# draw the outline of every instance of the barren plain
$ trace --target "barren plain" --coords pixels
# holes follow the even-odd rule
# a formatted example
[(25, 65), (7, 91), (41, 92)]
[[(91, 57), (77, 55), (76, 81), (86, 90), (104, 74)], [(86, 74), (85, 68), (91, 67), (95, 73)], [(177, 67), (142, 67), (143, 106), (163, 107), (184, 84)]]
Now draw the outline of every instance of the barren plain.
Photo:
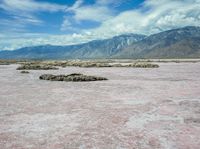
[[(59, 70), (30, 70), (28, 74), (23, 74), (16, 69), (19, 65), (0, 65), (0, 149), (199, 149), (200, 143), (200, 63), (159, 63), (160, 68), (112, 68), (83, 68), (73, 67), (59, 68)], [(55, 74), (61, 74), (80, 73), (108, 78), (108, 80), (92, 82), (54, 82), (43, 80), (39, 80), (39, 76), (46, 73)]]

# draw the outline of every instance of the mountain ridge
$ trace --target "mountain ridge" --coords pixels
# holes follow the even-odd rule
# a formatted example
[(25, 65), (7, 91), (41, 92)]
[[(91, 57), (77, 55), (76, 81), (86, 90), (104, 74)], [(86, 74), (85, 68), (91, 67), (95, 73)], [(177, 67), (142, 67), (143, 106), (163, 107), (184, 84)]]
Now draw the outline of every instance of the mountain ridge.
[(133, 59), (142, 58), (194, 58), (200, 58), (200, 27), (188, 26), (182, 28), (174, 29), (162, 32), (148, 36), (137, 34), (126, 34), (113, 37), (114, 38), (99, 40), (95, 40), (85, 43), (75, 45), (59, 46), (50, 45), (46, 45), (27, 47), (22, 48), (12, 51), (0, 51), (0, 58), (11, 59), (83, 59), (120, 58), (135, 58)]

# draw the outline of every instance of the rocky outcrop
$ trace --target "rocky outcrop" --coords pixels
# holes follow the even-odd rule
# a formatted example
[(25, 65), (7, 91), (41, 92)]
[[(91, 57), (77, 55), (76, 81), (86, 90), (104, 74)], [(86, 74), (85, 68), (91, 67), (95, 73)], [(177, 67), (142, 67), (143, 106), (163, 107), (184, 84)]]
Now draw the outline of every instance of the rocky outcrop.
[(160, 66), (158, 64), (146, 63), (133, 63), (128, 65), (127, 66), (127, 67), (131, 67), (140, 68), (157, 68)]
[(15, 60), (2, 60), (4, 59), (0, 60), (0, 65), (8, 65), (17, 63), (17, 61)]
[(52, 69), (56, 70), (59, 69), (53, 66), (42, 64), (24, 64), (20, 66), (16, 69), (19, 70), (51, 70)]
[(160, 66), (157, 64), (153, 64), (149, 62), (140, 62), (124, 63), (115, 63), (111, 61), (112, 62), (106, 61), (101, 61), (101, 62), (93, 60), (94, 61), (79, 61), (73, 60), (71, 61), (61, 61), (49, 62), (46, 64), (53, 66), (68, 67), (68, 66), (79, 67), (87, 67), (85, 68), (90, 67), (125, 67), (142, 68), (157, 68)]
[(24, 74), (28, 74), (30, 72), (28, 71), (21, 71), (20, 73)]
[(106, 78), (102, 77), (90, 76), (77, 73), (72, 73), (74, 74), (64, 75), (59, 75), (45, 74), (40, 76), (39, 79), (43, 80), (58, 81), (74, 82), (92, 81), (96, 81), (109, 80)]

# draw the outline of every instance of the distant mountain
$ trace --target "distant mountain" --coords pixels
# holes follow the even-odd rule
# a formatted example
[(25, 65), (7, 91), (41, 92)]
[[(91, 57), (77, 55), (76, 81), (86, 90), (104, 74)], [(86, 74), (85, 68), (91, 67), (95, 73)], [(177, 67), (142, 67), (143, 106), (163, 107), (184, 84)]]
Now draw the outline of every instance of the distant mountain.
[(27, 47), (12, 51), (0, 51), (0, 58), (13, 59), (70, 59), (77, 58), (81, 59), (92, 58), (110, 58), (111, 56), (116, 54), (122, 50), (130, 45), (132, 45), (137, 42), (145, 38), (147, 36), (135, 34), (128, 34), (126, 35), (122, 35), (114, 37), (110, 39), (100, 40), (96, 40), (86, 43), (76, 45), (62, 46), (57, 46), (47, 45), (41, 46)]
[(77, 45), (61, 46), (56, 46), (48, 45), (31, 47), (27, 47), (12, 51), (0, 51), (0, 58), (13, 59), (48, 59), (72, 59), (77, 58), (81, 59), (107, 58), (200, 58), (200, 27), (194, 27), (191, 26), (187, 27), (166, 31), (156, 34), (148, 36), (135, 34), (130, 34), (118, 36), (114, 37), (110, 39), (101, 40), (97, 40), (82, 44)]

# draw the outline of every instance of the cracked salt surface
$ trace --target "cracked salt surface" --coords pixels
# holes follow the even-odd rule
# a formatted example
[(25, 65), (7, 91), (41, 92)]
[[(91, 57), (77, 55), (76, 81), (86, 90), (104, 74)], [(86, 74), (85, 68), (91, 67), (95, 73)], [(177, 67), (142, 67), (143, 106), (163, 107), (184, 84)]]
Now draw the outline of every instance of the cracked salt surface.
[[(58, 70), (42, 70), (38, 71), (30, 70), (30, 73), (25, 75), (16, 70), (17, 65), (0, 66), (0, 149), (85, 149), (134, 149), (132, 148), (145, 149), (153, 148), (162, 149), (199, 149), (200, 143), (200, 122), (198, 118), (200, 117), (200, 63), (159, 63), (160, 67), (156, 69), (116, 68), (82, 68), (72, 67), (62, 68)], [(69, 74), (74, 72), (105, 77), (109, 79), (108, 81), (94, 82), (60, 82), (42, 81), (37, 78), (42, 74), (50, 73), (55, 74)]]

